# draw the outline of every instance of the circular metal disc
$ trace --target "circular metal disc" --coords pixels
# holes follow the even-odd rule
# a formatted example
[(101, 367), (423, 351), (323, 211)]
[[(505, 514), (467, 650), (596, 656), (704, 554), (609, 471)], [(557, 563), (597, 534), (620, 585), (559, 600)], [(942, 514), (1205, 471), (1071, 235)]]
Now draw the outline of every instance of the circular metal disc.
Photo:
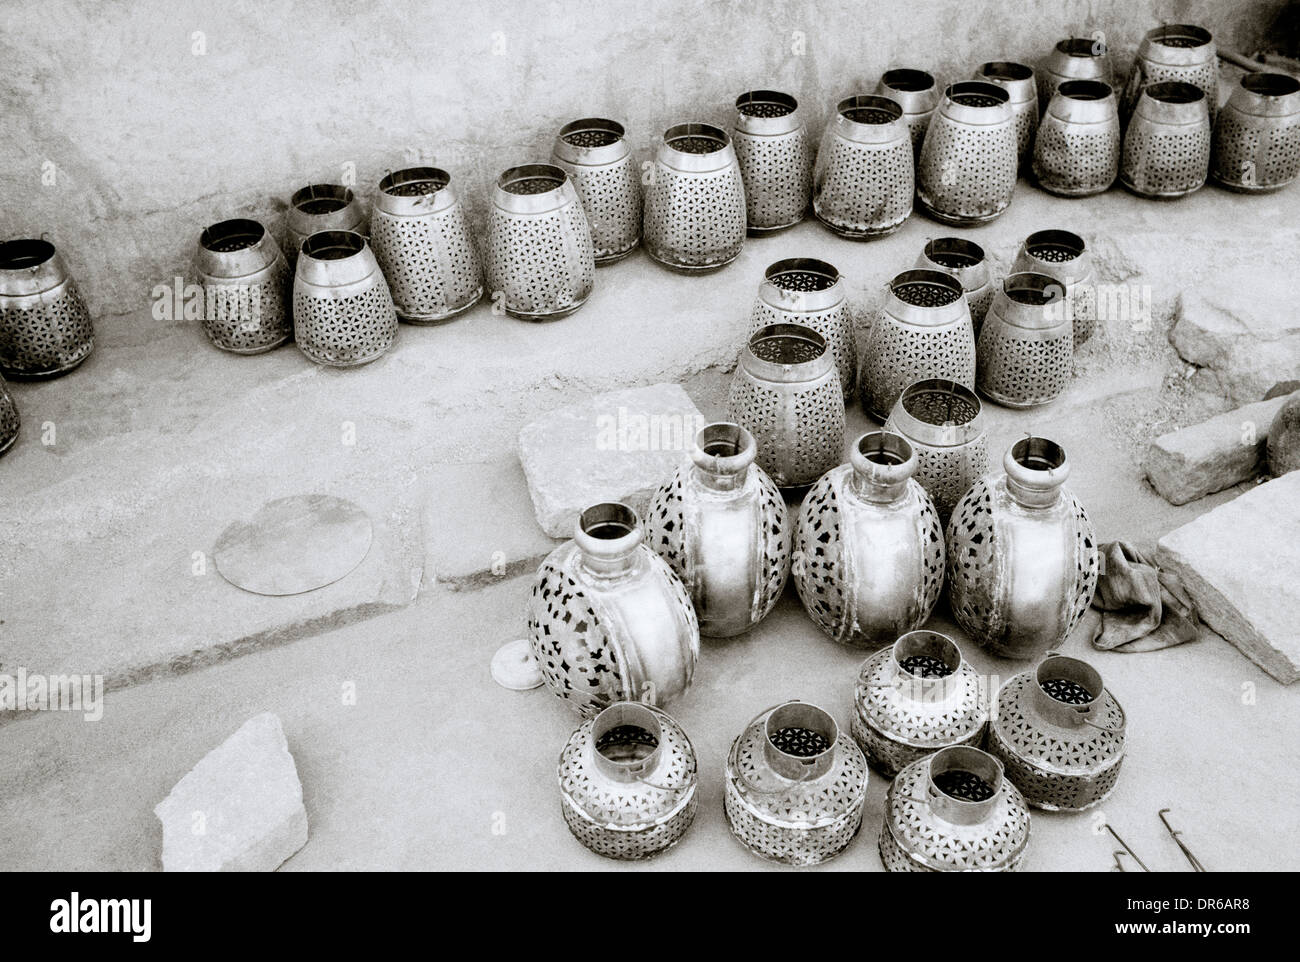
[(521, 691), (536, 688), (543, 683), (542, 674), (527, 639), (517, 639), (501, 646), (494, 655), (491, 662), (491, 671), (493, 679), (501, 686), (511, 690)]
[(291, 595), (316, 589), (340, 580), (356, 568), (366, 556), (372, 540), (372, 523), (363, 510), (351, 501), (325, 495), (301, 495), (269, 501), (249, 521), (233, 523), (223, 531), (215, 546), (214, 557), (219, 573), (232, 584), (250, 592), (265, 595)]

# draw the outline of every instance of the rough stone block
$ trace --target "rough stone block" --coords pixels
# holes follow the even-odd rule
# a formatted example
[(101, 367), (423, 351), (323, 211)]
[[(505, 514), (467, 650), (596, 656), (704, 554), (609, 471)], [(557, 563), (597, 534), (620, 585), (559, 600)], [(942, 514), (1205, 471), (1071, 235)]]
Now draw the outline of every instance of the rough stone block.
[(154, 809), (163, 826), (163, 871), (273, 871), (307, 842), (308, 829), (300, 782), (279, 718), (273, 713), (262, 713), (245, 722), (232, 736), (202, 759)]
[(1195, 602), (1201, 619), (1277, 680), (1288, 685), (1300, 680), (1300, 593), (1295, 590), (1296, 572), (1300, 570), (1300, 473), (1292, 473), (1265, 483), (1160, 538), (1157, 548), (1157, 563), (1179, 575)]
[(1263, 466), (1267, 433), (1277, 413), (1288, 398), (1281, 397), (1250, 404), (1199, 423), (1161, 436), (1150, 445), (1143, 466), (1148, 479), (1157, 492), (1172, 504), (1181, 505), (1254, 477)]
[(602, 501), (624, 501), (642, 514), (654, 490), (687, 455), (694, 435), (706, 421), (680, 384), (657, 384), (649, 387), (603, 393), (571, 406), (554, 410), (525, 426), (519, 435), (519, 453), (539, 525), (551, 538), (570, 538), (578, 516), (586, 507)]

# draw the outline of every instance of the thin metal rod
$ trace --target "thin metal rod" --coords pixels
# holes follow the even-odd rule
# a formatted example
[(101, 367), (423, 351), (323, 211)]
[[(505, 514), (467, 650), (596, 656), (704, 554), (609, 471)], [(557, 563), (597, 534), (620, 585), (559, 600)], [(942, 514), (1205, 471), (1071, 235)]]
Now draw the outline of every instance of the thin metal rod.
[(1158, 815), (1167, 830), (1196, 872), (1206, 872), (1207, 870), (1181, 839), (1182, 832), (1174, 829), (1164, 815), (1172, 810), (1165, 807), (1159, 811)]
[(1144, 872), (1150, 872), (1150, 870), (1135, 852), (1113, 828), (1109, 823), (1105, 823), (1105, 828), (1124, 849), (1137, 863), (1141, 867)]

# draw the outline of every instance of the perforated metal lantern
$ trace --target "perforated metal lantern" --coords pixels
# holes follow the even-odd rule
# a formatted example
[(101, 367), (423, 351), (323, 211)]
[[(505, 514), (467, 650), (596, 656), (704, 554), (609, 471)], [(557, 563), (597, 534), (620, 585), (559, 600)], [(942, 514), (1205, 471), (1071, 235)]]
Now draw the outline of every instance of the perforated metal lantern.
[(1084, 239), (1078, 234), (1064, 230), (1051, 229), (1034, 232), (1025, 239), (1012, 266), (1012, 273), (1029, 272), (1043, 274), (1055, 279), (1063, 285), (1065, 300), (1064, 306), (1071, 322), (1073, 346), (1075, 350), (1092, 336), (1096, 328), (1098, 299), (1095, 269)]
[(1059, 41), (1041, 63), (1036, 72), (1038, 84), (1038, 98), (1040, 105), (1048, 105), (1060, 85), (1068, 81), (1083, 80), (1099, 81), (1113, 86), (1114, 80), (1107, 48), (1104, 41), (1099, 37), (1071, 37)]
[(585, 303), (593, 289), (595, 272), (594, 249), (588, 223), (574, 184), (563, 169), (547, 163), (510, 168), (501, 174), (494, 188), (485, 251), (485, 279), (490, 296), (511, 316), (528, 320), (547, 320), (570, 315)]
[(1204, 93), (1199, 87), (1179, 82), (1151, 84), (1143, 89), (1124, 136), (1120, 174), (1121, 184), (1140, 196), (1155, 198), (1175, 198), (1191, 193), (1203, 186), (1207, 178), (1211, 151), (1210, 121)]
[(391, 172), (381, 180), (373, 205), (370, 226), (370, 244), (388, 282), (398, 316), (411, 324), (441, 323), (471, 308), (483, 293), (482, 271), (474, 239), (448, 172), (437, 168), (418, 167)]
[(1016, 442), (1004, 455), (1002, 476), (987, 476), (975, 483), (958, 504), (947, 526), (947, 594), (956, 620), (977, 644), (999, 656), (1024, 659), (1037, 658), (1060, 645), (1083, 617), (1091, 603), (1098, 575), (1098, 554), (1093, 527), (1082, 505), (1063, 484), (1070, 472), (1063, 447), (1045, 438), (1029, 437)]
[(614, 702), (640, 700), (663, 705), (684, 692), (691, 683), (699, 653), (699, 624), (684, 584), (664, 561), (644, 543), (644, 530), (634, 510), (620, 503), (601, 503), (584, 510), (576, 523), (574, 538), (552, 551), (538, 569), (527, 605), (529, 640), (547, 686), (572, 709), (589, 718)]
[(989, 471), (987, 440), (980, 401), (971, 389), (948, 379), (934, 378), (914, 382), (904, 390), (885, 423), (885, 430), (899, 434), (906, 438), (917, 455), (918, 465), (914, 476), (931, 497), (942, 521), (946, 522), (957, 502), (973, 483)]
[(957, 237), (941, 237), (928, 240), (914, 267), (935, 270), (950, 274), (958, 280), (965, 294), (971, 315), (973, 332), (977, 336), (996, 290), (984, 249), (973, 241)]
[(915, 182), (913, 153), (900, 104), (883, 96), (853, 96), (838, 102), (836, 115), (827, 126), (822, 139), (814, 175), (813, 202), (817, 218), (836, 233), (854, 240), (887, 235), (896, 231), (911, 214)]
[(944, 223), (967, 227), (994, 220), (1009, 206), (1017, 178), (1018, 163), (1016, 127), (1006, 89), (983, 81), (968, 81), (948, 86), (925, 135), (916, 177), (918, 203), (927, 214)]
[(1067, 197), (1090, 196), (1107, 190), (1118, 176), (1121, 150), (1120, 128), (1116, 98), (1111, 87), (1103, 82), (1079, 80), (1063, 83), (1054, 95), (1040, 124), (1034, 145), (1033, 172), (1040, 187), (1051, 193)]
[(962, 657), (960, 650), (950, 637), (936, 631), (918, 630), (902, 635), (893, 645), (870, 655), (860, 668), (854, 691), (854, 715), (850, 731), (873, 767), (891, 779), (910, 763), (948, 746), (980, 744), (989, 715), (988, 697), (983, 680)]
[(763, 234), (789, 227), (803, 219), (809, 206), (812, 185), (813, 147), (795, 98), (787, 93), (754, 89), (737, 97), (732, 139), (743, 181), (749, 233)]
[(773, 324), (754, 332), (743, 350), (731, 384), (728, 402), (729, 419), (748, 430), (755, 438), (758, 449), (756, 462), (780, 488), (808, 486), (841, 460), (845, 415), (842, 389), (825, 338), (810, 328), (794, 324)]
[(950, 274), (939, 271), (916, 269), (901, 273), (891, 280), (883, 305), (870, 330), (863, 352), (859, 376), (859, 388), (864, 409), (883, 422), (906, 386), (918, 380), (940, 376), (973, 388), (976, 374), (975, 340), (969, 306), (960, 282)]
[(1040, 273), (1022, 272), (1008, 275), (994, 300), (980, 334), (977, 347), (979, 366), (977, 384), (980, 393), (1005, 407), (1024, 408), (1050, 403), (1064, 391), (1073, 373), (1073, 327), (1065, 287), (1058, 279)]
[(604, 857), (629, 860), (649, 858), (675, 845), (693, 822), (698, 806), (696, 756), (691, 742), (680, 726), (662, 710), (639, 702), (617, 702), (581, 724), (566, 743), (559, 760), (558, 773), (563, 815), (570, 830), (585, 847)]
[(831, 715), (816, 706), (793, 700), (759, 713), (733, 741), (726, 763), (724, 809), (732, 833), (751, 853), (772, 861), (796, 865), (810, 865), (824, 862), (843, 851), (860, 830), (869, 772), (864, 755), (852, 739), (842, 734)]
[(292, 195), (286, 218), (289, 241), (287, 259), (291, 270), (294, 266), (302, 245), (313, 233), (323, 231), (351, 231), (364, 234), (365, 224), (361, 204), (349, 187), (335, 184), (313, 184), (301, 188)]
[(248, 219), (233, 219), (214, 224), (203, 231), (199, 239), (195, 263), (204, 292), (203, 329), (215, 347), (237, 354), (258, 354), (272, 349), (289, 340), (293, 332), (289, 308), (290, 278), (287, 262), (275, 241), (260, 222)]
[(752, 435), (736, 424), (717, 422), (705, 426), (695, 437), (691, 450), (692, 463), (681, 466), (654, 492), (647, 510), (647, 544), (665, 560), (686, 586), (699, 621), (701, 636), (728, 637), (747, 631), (762, 620), (779, 600), (789, 574), (793, 520), (776, 485), (754, 461), (758, 449)]
[(885, 71), (876, 87), (875, 93), (893, 100), (902, 107), (904, 120), (907, 125), (915, 159), (919, 158), (923, 139), (941, 94), (941, 89), (932, 75), (924, 70), (908, 68), (897, 68)]
[(0, 455), (8, 450), (16, 441), (20, 430), (20, 418), (17, 406), (3, 378), (0, 378)]
[(391, 346), (397, 334), (398, 320), (384, 276), (366, 240), (358, 233), (347, 231), (323, 231), (312, 235), (304, 242), (298, 259), (294, 284), (293, 318), (295, 339), (298, 346), (311, 361), (328, 366), (347, 367), (368, 363), (383, 355)]
[(12, 379), (55, 377), (73, 370), (89, 356), (94, 346), (92, 320), (75, 282), (53, 244), (41, 239), (17, 239), (0, 243), (0, 374)]
[(989, 727), (988, 750), (1005, 764), (1008, 778), (1020, 789), (1029, 805), (1050, 811), (1080, 811), (1101, 803), (1112, 792), (1117, 781), (1126, 746), (1126, 715), (1116, 698), (1103, 686), (1101, 677), (1090, 665), (1079, 659), (1051, 654), (1034, 669), (1017, 675), (1005, 683), (996, 696), (996, 707)]
[(651, 180), (646, 192), (643, 234), (647, 252), (656, 261), (675, 270), (690, 273), (714, 271), (738, 257), (747, 232), (746, 198), (740, 167), (730, 138), (724, 130), (710, 124), (688, 123), (669, 127), (657, 152)]
[(942, 527), (930, 497), (913, 477), (918, 461), (908, 441), (897, 434), (875, 431), (861, 436), (850, 450), (850, 461), (825, 474), (803, 499), (796, 530), (794, 576), (800, 599), (814, 622), (833, 640), (853, 647), (878, 648), (921, 626), (930, 615), (943, 587), (945, 551)]
[(642, 199), (640, 175), (622, 125), (612, 120), (600, 118), (585, 118), (566, 124), (559, 132), (552, 151), (551, 162), (565, 171), (576, 186), (590, 228), (597, 266), (613, 263), (629, 255), (640, 244), (642, 225)]
[(973, 79), (993, 83), (1007, 91), (1017, 134), (1017, 151), (1020, 162), (1024, 163), (1031, 156), (1035, 134), (1039, 121), (1039, 106), (1037, 94), (1037, 83), (1033, 69), (1025, 64), (1008, 61), (991, 61), (981, 64), (977, 69)]
[(775, 262), (767, 268), (751, 313), (750, 334), (774, 323), (794, 323), (813, 329), (825, 339), (832, 355), (846, 400), (852, 395), (856, 379), (856, 351), (844, 284), (838, 270), (827, 262), (809, 258), (792, 258)]
[(1231, 190), (1243, 192), (1267, 192), (1283, 188), (1300, 176), (1300, 79), (1280, 73), (1252, 73), (1243, 76), (1218, 114), (1214, 125), (1211, 174), (1218, 183)]
[(1004, 872), (1019, 870), (1029, 842), (1031, 817), (1022, 794), (1005, 775), (1002, 763), (990, 754), (970, 746), (952, 746), (920, 759), (903, 768), (888, 790), (878, 849), (887, 872)]
[(1142, 91), (1153, 84), (1176, 82), (1192, 84), (1203, 91), (1212, 124), (1218, 107), (1218, 61), (1216, 45), (1210, 32), (1201, 27), (1188, 24), (1166, 24), (1148, 31), (1139, 47), (1124, 90), (1122, 109), (1127, 118), (1135, 108)]

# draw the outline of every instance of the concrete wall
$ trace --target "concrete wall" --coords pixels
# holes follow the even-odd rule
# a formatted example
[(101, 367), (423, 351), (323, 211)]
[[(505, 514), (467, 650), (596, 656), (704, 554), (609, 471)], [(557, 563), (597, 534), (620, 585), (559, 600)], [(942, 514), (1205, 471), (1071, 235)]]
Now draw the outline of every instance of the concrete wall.
[(367, 198), (383, 172), (422, 161), (449, 168), (480, 224), (491, 182), (502, 168), (547, 157), (556, 128), (581, 115), (619, 118), (643, 157), (667, 125), (691, 119), (729, 124), (735, 95), (757, 86), (789, 90), (806, 106), (814, 131), (838, 97), (869, 90), (887, 66), (920, 66), (948, 80), (965, 78), (981, 60), (1003, 58), (1036, 62), (1059, 37), (1103, 32), (1122, 72), (1146, 29), (1161, 22), (1200, 22), (1224, 45), (1244, 51), (1278, 43), (1270, 34), (1296, 18), (1284, 0), (1001, 0), (827, 0), (813, 4), (769, 0), (618, 0), (598, 4), (537, 0), (253, 2), (5, 0), (0, 12), (0, 89), (6, 135), (0, 141), (0, 237), (46, 235), (63, 250), (98, 315), (102, 340), (127, 344), (149, 337), (137, 320), (111, 317), (147, 305), (152, 287), (186, 271), (197, 236), (205, 224), (236, 215), (259, 217), (279, 234), (286, 199), (306, 182), (345, 180)]

